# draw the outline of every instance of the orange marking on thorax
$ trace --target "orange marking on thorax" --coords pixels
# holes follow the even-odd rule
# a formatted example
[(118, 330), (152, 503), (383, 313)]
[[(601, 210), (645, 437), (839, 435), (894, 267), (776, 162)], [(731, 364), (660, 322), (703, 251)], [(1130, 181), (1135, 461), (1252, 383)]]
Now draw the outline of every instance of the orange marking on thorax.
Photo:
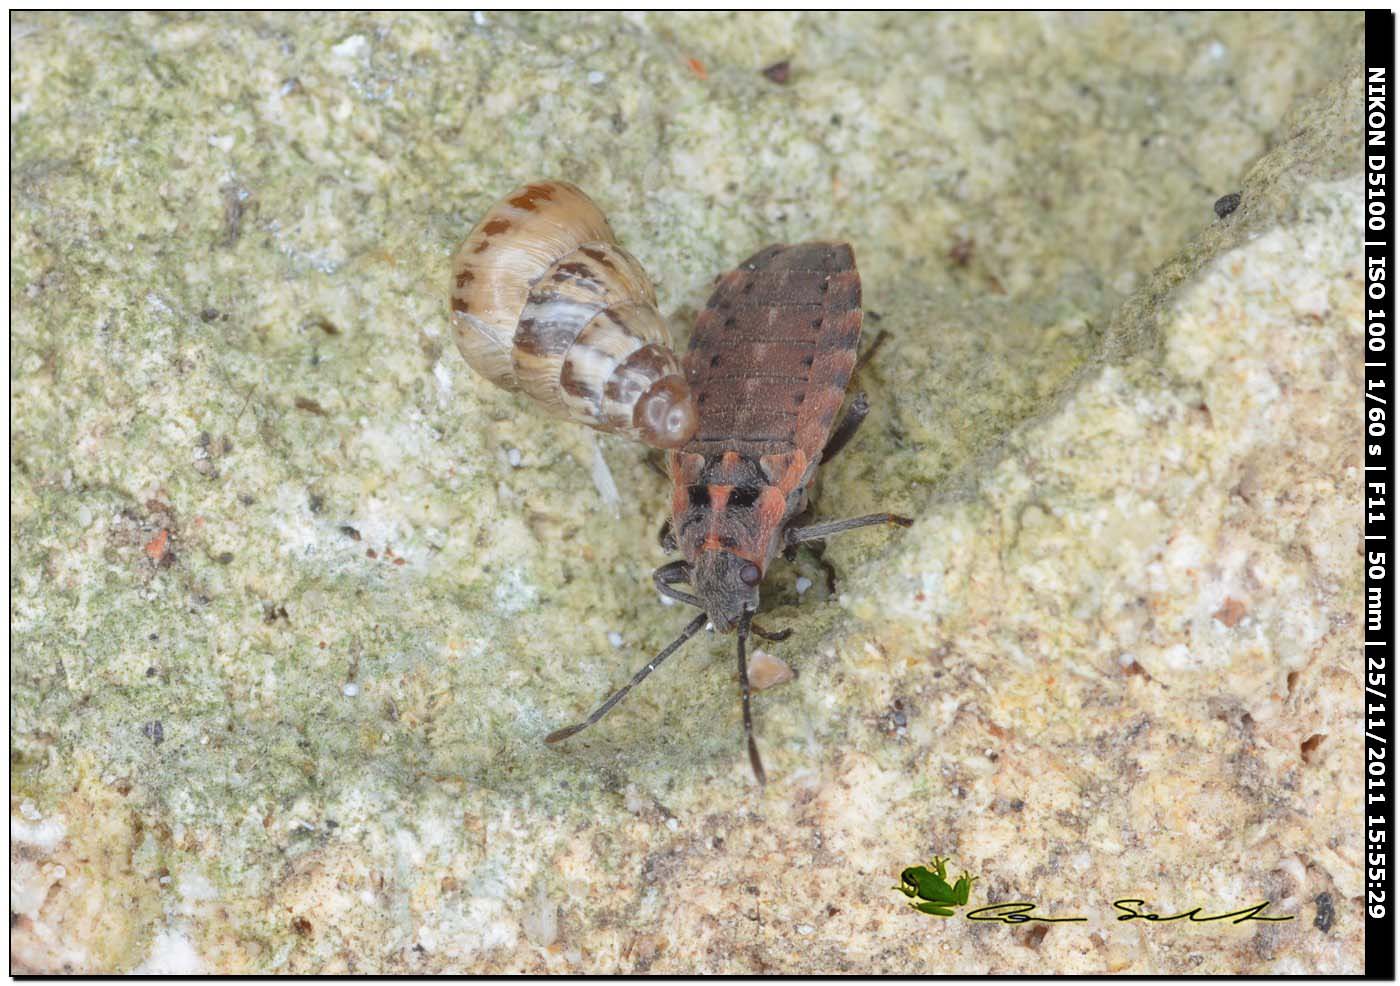
[(770, 532), (778, 528), (782, 523), (786, 509), (786, 497), (778, 487), (768, 486), (762, 490), (756, 503), (757, 515), (763, 531)]
[(711, 512), (708, 519), (708, 529), (705, 544), (706, 550), (715, 550), (723, 548), (720, 538), (720, 529), (725, 524), (724, 511), (733, 487), (715, 484), (708, 487)]
[(801, 448), (789, 454), (785, 469), (779, 479), (777, 486), (785, 498), (795, 490), (802, 481), (808, 465), (807, 455)]
[(672, 515), (677, 523), (689, 506), (689, 496), (688, 487), (697, 482), (704, 463), (703, 456), (679, 451), (672, 451), (669, 456), (669, 473), (673, 483), (672, 506)]

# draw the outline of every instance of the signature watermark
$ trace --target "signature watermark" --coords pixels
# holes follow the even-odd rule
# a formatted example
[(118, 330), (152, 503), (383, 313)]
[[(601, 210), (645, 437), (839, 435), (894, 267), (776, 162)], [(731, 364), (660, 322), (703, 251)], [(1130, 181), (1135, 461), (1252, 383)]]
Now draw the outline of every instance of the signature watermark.
[[(947, 858), (935, 856), (929, 866), (908, 867), (901, 872), (899, 885), (893, 888), (908, 897), (908, 905), (917, 911), (939, 917), (953, 917), (968, 904), (974, 883), (978, 878), (964, 870), (954, 882), (948, 882)], [(1145, 899), (1124, 897), (1111, 902), (1119, 921), (1144, 921), (1154, 923), (1186, 922), (1196, 924), (1227, 922), (1237, 925), (1249, 921), (1277, 922), (1294, 920), (1294, 915), (1264, 914), (1272, 903), (1268, 901), (1230, 911), (1209, 914), (1203, 905), (1173, 914), (1163, 914), (1151, 909)], [(1088, 916), (1047, 915), (1036, 912), (1037, 903), (1028, 901), (1015, 901), (984, 905), (961, 913), (965, 920), (1010, 924), (1020, 924), (1029, 922), (1060, 923), (1088, 922)]]

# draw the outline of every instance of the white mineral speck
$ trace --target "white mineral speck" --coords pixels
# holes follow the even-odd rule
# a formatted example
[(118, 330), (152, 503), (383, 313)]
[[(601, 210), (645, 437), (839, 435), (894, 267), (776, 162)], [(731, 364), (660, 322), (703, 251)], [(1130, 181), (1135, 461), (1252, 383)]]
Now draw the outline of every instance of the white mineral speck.
[(670, 607), (676, 605), (676, 600), (670, 597), (663, 595), (659, 595), (659, 598), (662, 605)]
[(62, 840), (66, 833), (66, 826), (61, 819), (51, 819), (32, 825), (23, 820), (11, 817), (11, 836), (12, 842), (32, 844), (51, 852)]
[(522, 454), (520, 450), (512, 447), (508, 449), (506, 455), (509, 465), (514, 468), (519, 467), (522, 461)]
[(810, 934), (814, 931), (814, 927), (808, 924), (801, 924), (796, 927), (799, 934), (806, 935)]
[(363, 35), (356, 34), (348, 37), (343, 41), (332, 48), (332, 54), (339, 58), (354, 58), (362, 54), (368, 47), (368, 42)]
[(587, 76), (588, 82), (592, 85), (599, 85), (603, 83), (607, 77), (605, 72), (595, 70), (589, 72)]
[(594, 485), (601, 499), (615, 517), (620, 516), (620, 494), (596, 436), (589, 435), (592, 452), (592, 458), (590, 470)]
[(527, 939), (539, 947), (547, 947), (555, 943), (558, 937), (558, 906), (546, 897), (542, 888), (537, 895), (534, 907), (527, 912), (522, 922)]
[(796, 579), (795, 588), (799, 596), (803, 595), (813, 585), (812, 581), (804, 576), (800, 576)]
[(202, 961), (189, 940), (179, 931), (167, 929), (159, 932), (156, 936), (147, 960), (130, 971), (136, 976), (159, 975), (197, 974), (204, 971)]
[(210, 135), (208, 138), (209, 145), (217, 148), (225, 152), (229, 152), (233, 149), (235, 141), (234, 137), (230, 135)]
[(440, 389), (445, 394), (450, 394), (452, 390), (452, 372), (443, 361), (438, 361), (433, 368), (433, 373)]
[(32, 800), (24, 800), (20, 806), (20, 813), (27, 819), (34, 821), (38, 821), (43, 817)]
[(621, 634), (615, 631), (610, 631), (607, 636), (610, 644), (615, 648), (620, 648), (623, 646), (624, 640)]
[(678, 830), (679, 826), (679, 820), (673, 817), (666, 820), (666, 827), (672, 831)]
[(347, 682), (342, 689), (344, 696), (353, 698), (359, 694), (359, 686), (354, 682)]

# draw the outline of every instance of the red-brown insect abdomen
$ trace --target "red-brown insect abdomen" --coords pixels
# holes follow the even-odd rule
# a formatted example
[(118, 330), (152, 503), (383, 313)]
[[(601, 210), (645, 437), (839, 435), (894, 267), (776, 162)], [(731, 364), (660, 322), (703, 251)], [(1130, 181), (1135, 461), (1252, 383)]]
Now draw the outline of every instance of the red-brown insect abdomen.
[(848, 244), (807, 243), (767, 246), (721, 279), (696, 323), (685, 362), (686, 375), (699, 412), (700, 426), (684, 452), (710, 456), (733, 450), (747, 457), (801, 451), (809, 463), (816, 461), (829, 436), (855, 364), (862, 323), (860, 279)]

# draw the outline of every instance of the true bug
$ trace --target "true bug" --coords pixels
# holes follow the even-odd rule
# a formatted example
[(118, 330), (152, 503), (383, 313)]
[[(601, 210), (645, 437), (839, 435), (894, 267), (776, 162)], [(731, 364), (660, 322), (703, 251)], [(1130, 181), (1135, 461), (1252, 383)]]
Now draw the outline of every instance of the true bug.
[(839, 425), (832, 429), (856, 364), (862, 321), (860, 281), (849, 245), (817, 242), (766, 247), (721, 278), (696, 323), (683, 369), (698, 412), (698, 428), (687, 444), (669, 453), (669, 475), (673, 486), (671, 518), (662, 545), (683, 555), (652, 573), (660, 593), (701, 610), (675, 639), (582, 722), (548, 734), (546, 743), (558, 743), (597, 722), (650, 673), (708, 623), (721, 633), (736, 632), (744, 727), (751, 766), (760, 785), (766, 778), (752, 728), (746, 649), (747, 638), (784, 639), (789, 631), (771, 635), (753, 623), (763, 576), (779, 552), (841, 532), (875, 524), (910, 525), (909, 519), (884, 512), (836, 522), (804, 524), (808, 487), (820, 463), (831, 458), (849, 442), (869, 410), (863, 394), (857, 394)]

